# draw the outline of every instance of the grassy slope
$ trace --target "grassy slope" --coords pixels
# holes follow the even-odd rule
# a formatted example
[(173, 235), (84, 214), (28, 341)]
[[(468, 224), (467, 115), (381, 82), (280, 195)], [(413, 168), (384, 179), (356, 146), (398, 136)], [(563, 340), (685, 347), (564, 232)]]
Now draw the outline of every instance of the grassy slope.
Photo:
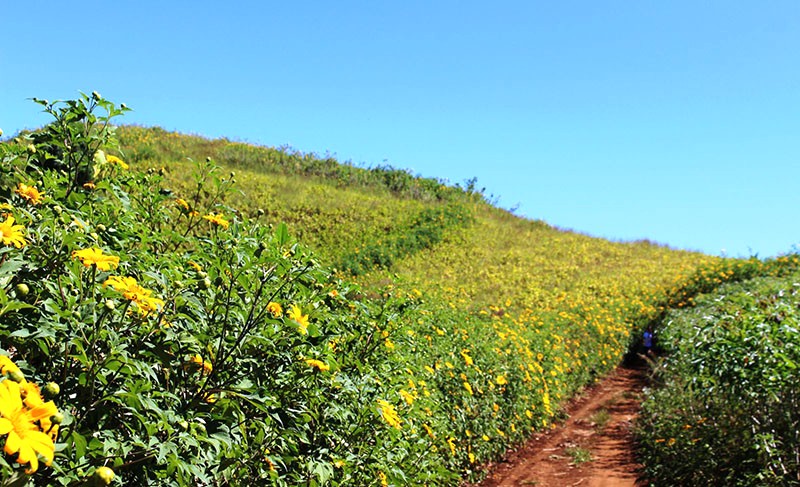
[[(238, 207), (238, 218), (252, 218), (267, 223), (287, 222), (291, 232), (329, 266), (371, 250), (389, 248), (401, 241), (406, 253), (395, 257), (387, 268), (376, 268), (356, 279), (367, 287), (383, 284), (422, 291), (424, 308), (413, 322), (398, 323), (386, 336), (386, 347), (395, 354), (396, 369), (385, 378), (397, 392), (396, 404), (412, 433), (428, 429), (430, 447), (446, 468), (468, 477), (481, 474), (474, 464), (498, 457), (511, 443), (525, 439), (527, 429), (543, 427), (556, 413), (556, 405), (583, 384), (616, 365), (630, 346), (632, 333), (662, 312), (676, 286), (682, 285), (701, 265), (723, 262), (715, 258), (646, 243), (617, 243), (556, 229), (542, 222), (522, 219), (489, 205), (481, 195), (442, 185), (439, 181), (415, 179), (405, 172), (384, 168), (362, 169), (311, 156), (231, 142), (170, 134), (158, 129), (121, 128), (120, 137), (126, 160), (141, 167), (163, 167), (175, 195), (190, 199), (194, 185), (188, 177), (192, 164), (186, 160), (210, 157), (225, 167), (224, 178), (235, 178), (240, 193), (227, 200), (226, 214)], [(418, 224), (418, 215), (455, 206), (473, 217), (469, 224), (442, 213), (427, 226)], [(413, 233), (425, 235), (439, 231), (441, 240), (408, 244), (404, 238)]]
[[(411, 256), (391, 269), (422, 288), (435, 290), (447, 285), (482, 306), (504, 302), (509, 299), (523, 307), (543, 307), (564, 293), (589, 292), (598, 296), (636, 293), (648, 287), (670, 284), (711, 258), (695, 253), (677, 251), (645, 242), (616, 243), (554, 228), (542, 222), (523, 219), (491, 206), (481, 198), (469, 197), (459, 190), (446, 195), (470, 209), (476, 220), (467, 230), (450, 232), (450, 239), (442, 245)], [(230, 205), (256, 218), (256, 209), (264, 209), (262, 221), (288, 224), (292, 234), (333, 265), (343, 253), (353, 252), (371, 242), (389, 238), (394, 231), (401, 231), (411, 215), (443, 203), (426, 194), (419, 197), (411, 192), (399, 193), (373, 181), (351, 176), (347, 180), (334, 174), (307, 170), (313, 157), (276, 149), (256, 147), (220, 139), (213, 141), (201, 138), (136, 127), (124, 127), (121, 133), (123, 148), (133, 161), (167, 168), (178, 193), (191, 192), (192, 183), (185, 177), (193, 166), (187, 159), (212, 158), (225, 167), (236, 171), (236, 187), (240, 192), (229, 201)], [(368, 170), (346, 167), (353, 172), (369, 174)]]

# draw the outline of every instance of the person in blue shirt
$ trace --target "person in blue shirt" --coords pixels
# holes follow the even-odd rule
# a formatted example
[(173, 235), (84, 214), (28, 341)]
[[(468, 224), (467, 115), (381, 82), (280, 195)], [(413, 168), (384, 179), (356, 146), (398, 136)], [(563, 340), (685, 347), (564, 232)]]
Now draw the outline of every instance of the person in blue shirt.
[(648, 327), (645, 331), (643, 335), (643, 345), (645, 349), (645, 353), (650, 356), (653, 346), (653, 341), (654, 337), (652, 327)]

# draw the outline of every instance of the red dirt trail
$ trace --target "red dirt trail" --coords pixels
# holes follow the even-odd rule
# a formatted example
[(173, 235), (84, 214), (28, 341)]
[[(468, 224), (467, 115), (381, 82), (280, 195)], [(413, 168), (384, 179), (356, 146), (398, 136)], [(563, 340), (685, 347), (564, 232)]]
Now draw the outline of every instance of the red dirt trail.
[[(510, 454), (503, 462), (493, 465), (486, 479), (475, 487), (510, 487), (514, 486), (561, 487), (573, 486), (590, 487), (640, 487), (648, 484), (638, 479), (641, 466), (635, 461), (631, 425), (639, 410), (641, 392), (646, 383), (645, 368), (640, 366), (629, 367), (621, 366), (613, 373), (599, 382), (589, 387), (566, 408), (568, 418), (564, 423), (549, 431), (537, 434), (518, 450)], [(577, 464), (573, 459), (575, 449), (585, 454), (590, 452), (592, 460)]]

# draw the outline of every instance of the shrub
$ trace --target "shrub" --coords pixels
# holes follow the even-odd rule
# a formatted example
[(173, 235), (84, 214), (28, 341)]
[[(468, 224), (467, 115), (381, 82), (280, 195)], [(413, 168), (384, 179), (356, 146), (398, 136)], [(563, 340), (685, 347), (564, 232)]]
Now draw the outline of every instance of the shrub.
[[(677, 485), (800, 485), (799, 471), (800, 439), (798, 435), (800, 396), (796, 375), (800, 357), (798, 326), (800, 298), (796, 282), (799, 275), (795, 273), (782, 278), (768, 277), (724, 286), (717, 291), (698, 299), (695, 308), (670, 313), (661, 340), (670, 354), (659, 368), (663, 386), (650, 391), (646, 398), (638, 427), (641, 454), (649, 475), (660, 483)], [(798, 257), (788, 256), (766, 263), (762, 273), (784, 275), (797, 267)]]

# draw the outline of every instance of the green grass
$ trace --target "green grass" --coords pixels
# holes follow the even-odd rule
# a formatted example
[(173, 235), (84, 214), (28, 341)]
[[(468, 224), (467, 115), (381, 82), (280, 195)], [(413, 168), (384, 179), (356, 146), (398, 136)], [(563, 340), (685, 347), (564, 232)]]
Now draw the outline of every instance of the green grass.
[(593, 457), (590, 450), (586, 448), (576, 446), (574, 447), (569, 447), (564, 451), (570, 458), (573, 465), (579, 466), (585, 463), (593, 461)]
[(608, 423), (610, 419), (610, 414), (606, 408), (602, 408), (594, 413), (589, 419), (590, 421), (598, 431), (604, 430)]

